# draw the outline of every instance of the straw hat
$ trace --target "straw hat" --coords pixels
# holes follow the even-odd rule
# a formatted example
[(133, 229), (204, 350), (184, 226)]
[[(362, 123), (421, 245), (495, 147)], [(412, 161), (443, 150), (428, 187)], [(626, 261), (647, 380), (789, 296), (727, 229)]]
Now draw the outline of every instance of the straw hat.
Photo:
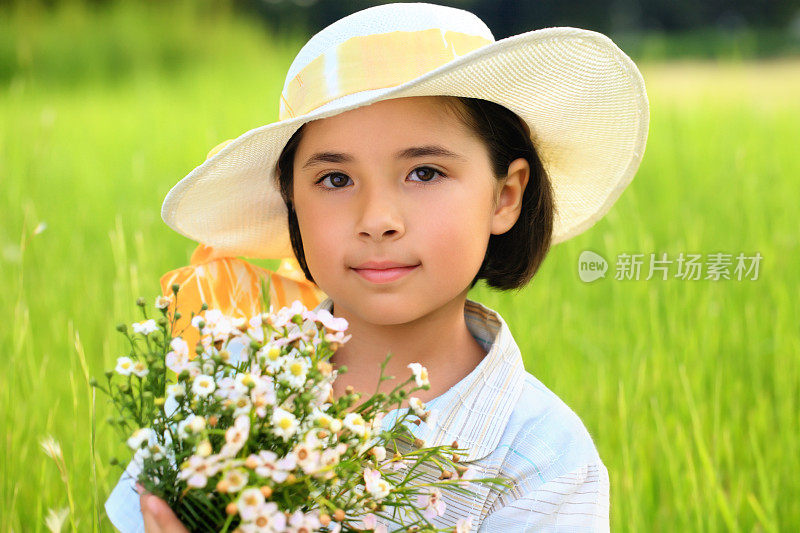
[(274, 172), (277, 159), (290, 137), (305, 123), (390, 98), (415, 96), (448, 95), (483, 99), (503, 105), (527, 122), (536, 148), (553, 184), (556, 208), (552, 245), (573, 237), (595, 224), (610, 208), (637, 172), (645, 148), (649, 122), (649, 105), (642, 76), (633, 61), (604, 34), (572, 27), (552, 27), (531, 31), (496, 41), (488, 27), (475, 15), (465, 10), (427, 3), (393, 3), (368, 8), (342, 18), (314, 35), (299, 51), (287, 73), (279, 104), (279, 121), (247, 131), (225, 145), (169, 190), (162, 207), (162, 218), (175, 231), (214, 248), (218, 254), (256, 258), (293, 257), (287, 223), (287, 213)]

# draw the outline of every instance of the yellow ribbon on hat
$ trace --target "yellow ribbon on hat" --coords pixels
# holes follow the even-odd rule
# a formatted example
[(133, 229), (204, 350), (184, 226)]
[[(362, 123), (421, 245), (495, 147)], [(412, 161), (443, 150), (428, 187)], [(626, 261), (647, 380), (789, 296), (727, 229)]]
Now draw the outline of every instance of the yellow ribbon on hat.
[(483, 36), (436, 28), (415, 31), (399, 31), (352, 37), (314, 59), (292, 78), (281, 95), (279, 118), (283, 120), (305, 114), (330, 101), (345, 95), (363, 91), (396, 86), (416, 78), (470, 52), (494, 42)]
[[(180, 287), (177, 296), (177, 310), (181, 315), (175, 326), (174, 335), (181, 335), (191, 348), (190, 352), (194, 358), (194, 348), (199, 339), (198, 332), (190, 326), (192, 313), (198, 314), (203, 303), (228, 315), (236, 317), (249, 317), (259, 312), (261, 305), (261, 281), (269, 279), (269, 301), (274, 311), (288, 305), (299, 299), (309, 310), (314, 308), (328, 296), (314, 284), (306, 279), (295, 257), (282, 259), (277, 271), (273, 272), (238, 258), (227, 256), (210, 246), (199, 244), (192, 254), (189, 265), (165, 273), (160, 280), (163, 296), (172, 296), (172, 286), (177, 283)], [(212, 157), (232, 140), (228, 140), (216, 146), (208, 153), (207, 158)], [(174, 299), (170, 305), (170, 311), (174, 313), (176, 309)]]

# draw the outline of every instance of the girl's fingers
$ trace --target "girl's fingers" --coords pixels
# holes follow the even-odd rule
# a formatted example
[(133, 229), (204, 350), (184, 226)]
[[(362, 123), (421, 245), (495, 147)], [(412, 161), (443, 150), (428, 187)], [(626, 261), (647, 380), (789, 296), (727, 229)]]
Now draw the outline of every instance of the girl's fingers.
[(147, 492), (137, 484), (137, 490), (140, 491), (140, 506), (144, 520), (145, 530), (146, 533), (189, 533), (165, 501)]
[(161, 528), (156, 522), (155, 518), (150, 510), (149, 501), (148, 501), (151, 497), (149, 493), (143, 492), (140, 497), (140, 506), (144, 522), (145, 533), (163, 533)]

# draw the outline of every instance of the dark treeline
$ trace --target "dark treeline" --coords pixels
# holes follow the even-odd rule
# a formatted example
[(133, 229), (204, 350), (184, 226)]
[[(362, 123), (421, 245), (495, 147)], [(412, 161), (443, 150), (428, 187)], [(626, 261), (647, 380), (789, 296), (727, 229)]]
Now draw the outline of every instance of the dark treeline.
[[(800, 0), (611, 0), (604, 2), (589, 0), (442, 0), (435, 3), (459, 7), (472, 11), (482, 18), (492, 30), (497, 39), (535, 29), (552, 26), (576, 26), (610, 34), (658, 31), (667, 33), (712, 28), (724, 31), (749, 28), (760, 29), (789, 29), (800, 24)], [(386, 2), (358, 0), (234, 0), (237, 7), (258, 15), (273, 29), (280, 31), (288, 26), (301, 28), (313, 33), (345, 15), (364, 8)]]

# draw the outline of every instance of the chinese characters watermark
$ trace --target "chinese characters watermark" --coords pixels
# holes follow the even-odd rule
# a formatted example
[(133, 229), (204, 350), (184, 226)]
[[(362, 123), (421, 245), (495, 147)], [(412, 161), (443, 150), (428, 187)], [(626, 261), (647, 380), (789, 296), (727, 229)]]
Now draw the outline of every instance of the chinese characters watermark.
[[(621, 253), (617, 255), (614, 267), (614, 280), (640, 280), (642, 275), (646, 272), (646, 281), (656, 277), (666, 281), (670, 277), (683, 280), (735, 280), (739, 281), (746, 280), (754, 281), (758, 279), (760, 263), (763, 257), (759, 251), (752, 255), (725, 253), (694, 254), (681, 252), (671, 260), (665, 251), (658, 258), (656, 253)], [(580, 254), (578, 262), (578, 275), (583, 282), (591, 282), (606, 276), (609, 266), (605, 258), (594, 252), (586, 250)]]

